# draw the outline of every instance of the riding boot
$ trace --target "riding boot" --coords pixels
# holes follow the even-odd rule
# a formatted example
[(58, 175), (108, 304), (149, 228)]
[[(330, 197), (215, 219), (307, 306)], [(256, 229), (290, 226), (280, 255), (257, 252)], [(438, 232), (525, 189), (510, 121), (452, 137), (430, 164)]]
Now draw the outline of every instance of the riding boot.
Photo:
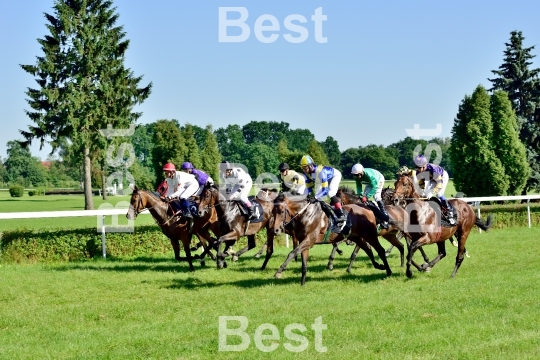
[(340, 208), (335, 208), (334, 211), (336, 218), (336, 219), (338, 226), (342, 225), (346, 220), (346, 217), (342, 209)]
[(455, 225), (454, 214), (454, 210), (452, 206), (448, 201), (447, 199), (441, 199), (442, 202), (444, 206), (447, 210), (447, 217), (450, 224)]
[(383, 216), (381, 218), (381, 226), (383, 229), (387, 229), (389, 228), (388, 219), (389, 221), (389, 216), (384, 205), (381, 200), (377, 200), (377, 204)]
[(181, 199), (181, 202), (182, 216), (186, 218), (193, 218), (189, 206), (189, 200), (187, 199)]
[(248, 220), (255, 219), (256, 217), (254, 210), (254, 206), (253, 205), (248, 207), (247, 204), (246, 207), (248, 212), (247, 216), (248, 214)]

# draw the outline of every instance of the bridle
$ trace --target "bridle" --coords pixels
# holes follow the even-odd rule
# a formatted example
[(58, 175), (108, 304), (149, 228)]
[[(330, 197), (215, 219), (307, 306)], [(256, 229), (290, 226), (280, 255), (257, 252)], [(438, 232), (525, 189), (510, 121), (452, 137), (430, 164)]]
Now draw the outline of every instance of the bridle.
[[(199, 210), (206, 211), (210, 209), (214, 208), (218, 206), (221, 206), (221, 200), (220, 202), (218, 198), (218, 201), (214, 204), (212, 205), (208, 205), (201, 209)], [(207, 191), (211, 192), (212, 196), (213, 195), (212, 193), (213, 191), (217, 191), (217, 189), (213, 188), (208, 188)]]
[(284, 212), (289, 215), (289, 219), (290, 218), (288, 222), (284, 220), (288, 217), (284, 216), (283, 223), (283, 228), (287, 227), (290, 224), (294, 221), (294, 219), (301, 215), (311, 204), (309, 201), (299, 212), (294, 215), (291, 214), (288, 207), (285, 202), (281, 202), (273, 205), (283, 205), (285, 208)]

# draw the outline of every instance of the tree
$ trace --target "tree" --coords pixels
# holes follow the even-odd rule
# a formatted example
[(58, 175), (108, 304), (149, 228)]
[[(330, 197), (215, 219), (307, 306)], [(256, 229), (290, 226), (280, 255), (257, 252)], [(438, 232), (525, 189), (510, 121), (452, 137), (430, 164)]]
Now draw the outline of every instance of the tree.
[(3, 162), (0, 156), (0, 182), (5, 183), (9, 182), (8, 181), (8, 176), (7, 171)]
[(36, 126), (29, 126), (29, 131), (20, 131), (25, 138), (24, 145), (29, 145), (33, 139), (39, 139), (42, 147), (46, 141), (52, 146), (52, 154), (58, 149), (61, 139), (68, 138), (82, 159), (84, 171), (85, 209), (93, 209), (91, 180), (92, 154), (98, 153), (92, 149), (104, 150), (108, 143), (106, 138), (99, 135), (99, 131), (110, 125), (114, 128), (125, 128), (142, 115), (132, 111), (135, 105), (143, 102), (151, 93), (151, 83), (145, 87), (138, 88), (142, 78), (134, 76), (130, 69), (124, 67), (125, 53), (129, 45), (122, 26), (116, 26), (119, 16), (115, 11), (110, 0), (55, 0), (54, 15), (45, 14), (49, 34), (38, 40), (44, 55), (37, 57), (36, 65), (20, 65), (24, 70), (36, 77), (39, 89), (27, 89), (28, 102), (32, 110), (26, 113)]
[(414, 154), (416, 148), (420, 145), (421, 150), (422, 154), (428, 145), (428, 141), (421, 139), (414, 139), (408, 136), (407, 137), (399, 141), (388, 146), (388, 148), (393, 149), (397, 152), (398, 167), (403, 166), (414, 167)]
[(196, 125), (191, 125), (192, 127), (195, 140), (201, 152), (204, 149), (206, 144), (205, 141), (207, 133), (206, 129), (198, 126)]
[(5, 167), (8, 182), (25, 186), (35, 186), (46, 185), (47, 178), (45, 168), (41, 165), (41, 161), (37, 158), (32, 156), (29, 149), (22, 147), (20, 143), (16, 141), (9, 141), (7, 144), (7, 154), (8, 156), (5, 162)]
[(243, 126), (242, 130), (245, 143), (249, 145), (258, 143), (267, 145), (271, 147), (276, 147), (280, 140), (284, 138), (286, 133), (289, 131), (289, 124), (284, 122), (264, 121), (251, 121), (251, 122)]
[(206, 172), (216, 181), (217, 181), (219, 174), (219, 170), (218, 166), (221, 161), (222, 157), (219, 151), (218, 144), (216, 137), (213, 132), (211, 125), (208, 125), (205, 130), (206, 131), (204, 142), (205, 146), (201, 152), (202, 170)]
[(321, 144), (327, 156), (330, 165), (336, 168), (341, 169), (340, 163), (341, 157), (341, 152), (340, 152), (338, 143), (332, 136), (328, 136), (325, 141)]
[(343, 178), (354, 179), (350, 171), (353, 165), (361, 162), (362, 155), (359, 148), (350, 148), (346, 150), (341, 154), (342, 174)]
[(239, 125), (229, 125), (225, 128), (221, 128), (217, 129), (215, 133), (218, 144), (219, 150), (222, 156), (222, 159), (228, 161), (232, 163), (240, 163), (243, 161), (246, 148), (244, 141), (242, 130)]
[(491, 90), (502, 90), (506, 91), (517, 116), (517, 120), (520, 131), (520, 139), (525, 144), (528, 162), (531, 170), (526, 186), (523, 190), (523, 194), (533, 188), (540, 188), (540, 81), (539, 76), (540, 68), (530, 69), (534, 55), (532, 55), (533, 46), (527, 48), (523, 46), (524, 37), (521, 31), (512, 31), (509, 44), (505, 42), (504, 61), (498, 70), (491, 71), (497, 76), (490, 80), (493, 86)]
[(183, 135), (186, 147), (185, 159), (193, 164), (195, 168), (201, 168), (202, 164), (199, 148), (195, 139), (194, 134), (193, 126), (189, 124), (186, 124), (183, 130)]
[[(395, 151), (393, 149), (387, 150), (384, 146), (371, 144), (364, 147), (359, 147), (360, 163), (366, 168), (370, 168), (375, 169), (381, 173), (386, 179), (394, 179), (396, 171), (399, 167)], [(346, 171), (350, 173), (350, 168), (346, 169)]]
[(251, 175), (254, 182), (255, 183), (257, 176), (258, 176), (264, 173), (275, 173), (275, 169), (277, 169), (279, 164), (279, 159), (278, 155), (274, 149), (267, 145), (259, 143), (249, 145), (249, 149), (248, 149), (250, 156), (244, 159), (244, 164), (248, 169), (248, 170)]
[(154, 146), (153, 141), (155, 123), (151, 123), (149, 124), (140, 124), (136, 126), (134, 134), (131, 137), (131, 141), (135, 154), (140, 165), (149, 168), (153, 168), (152, 161), (152, 150)]
[(290, 131), (286, 134), (286, 138), (289, 149), (294, 151), (298, 151), (303, 153), (306, 152), (311, 141), (315, 140), (315, 136), (311, 132), (310, 130), (304, 129), (295, 129)]
[(329, 162), (323, 149), (320, 145), (316, 140), (312, 140), (309, 144), (307, 150), (307, 155), (310, 155), (315, 162), (317, 164), (327, 166), (329, 165)]
[(491, 97), (491, 113), (493, 125), (493, 131), (492, 142), (496, 157), (501, 161), (504, 171), (509, 183), (508, 194), (513, 195), (520, 194), (526, 184), (530, 171), (525, 147), (519, 138), (517, 119), (509, 99), (507, 93), (501, 90), (497, 90)]
[(185, 144), (183, 136), (178, 123), (176, 120), (159, 120), (155, 123), (154, 130), (154, 135), (153, 140), (154, 146), (152, 150), (152, 154), (154, 173), (158, 183), (163, 177), (163, 165), (168, 162), (171, 162), (175, 164), (177, 168), (183, 163), (187, 153), (187, 148)]
[(509, 186), (508, 180), (504, 173), (504, 169), (501, 162), (497, 157), (491, 143), (493, 136), (493, 129), (490, 111), (490, 98), (485, 88), (479, 85), (471, 96), (466, 95), (460, 106), (452, 130), (451, 146), (450, 151), (452, 165), (454, 169), (454, 184), (457, 190), (463, 192), (469, 196), (490, 196), (505, 195)]

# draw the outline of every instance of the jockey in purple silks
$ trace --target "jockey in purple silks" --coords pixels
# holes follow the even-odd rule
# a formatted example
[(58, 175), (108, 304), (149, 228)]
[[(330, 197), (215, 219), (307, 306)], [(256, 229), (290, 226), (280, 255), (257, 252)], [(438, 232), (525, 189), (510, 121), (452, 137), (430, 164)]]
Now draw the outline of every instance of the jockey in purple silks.
[(417, 178), (419, 186), (423, 187), (423, 191), (422, 196), (429, 198), (433, 195), (437, 196), (443, 205), (448, 211), (448, 220), (451, 225), (455, 225), (454, 214), (454, 210), (453, 208), (444, 195), (445, 190), (449, 180), (448, 173), (443, 168), (436, 164), (428, 163), (427, 158), (423, 155), (417, 155), (414, 159), (416, 166), (416, 172), (413, 170), (413, 178)]
[(181, 170), (193, 175), (194, 175), (199, 184), (199, 187), (194, 196), (199, 196), (202, 192), (205, 186), (209, 185), (213, 185), (214, 183), (213, 179), (205, 172), (201, 170), (195, 168), (191, 162), (184, 162), (181, 167)]

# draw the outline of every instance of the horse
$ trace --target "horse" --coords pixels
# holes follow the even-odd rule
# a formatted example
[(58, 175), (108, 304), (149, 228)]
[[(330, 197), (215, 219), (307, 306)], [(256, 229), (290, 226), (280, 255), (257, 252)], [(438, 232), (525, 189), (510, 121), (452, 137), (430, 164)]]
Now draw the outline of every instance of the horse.
[(248, 236), (248, 245), (234, 254), (238, 257), (255, 247), (255, 234), (263, 229), (267, 229), (267, 236), (269, 231), (268, 224), (271, 217), (273, 202), (273, 198), (278, 195), (276, 190), (263, 189), (257, 194), (257, 199), (263, 210), (263, 220), (259, 222), (253, 223), (246, 218), (242, 213), (240, 209), (240, 205), (235, 201), (228, 201), (221, 199), (219, 190), (216, 186), (212, 186), (205, 189), (201, 194), (199, 208), (199, 215), (203, 214), (208, 209), (215, 209), (219, 220), (219, 237), (215, 244), (217, 252), (217, 268), (227, 267), (225, 260), (227, 253), (221, 252), (220, 247), (221, 243), (226, 242), (227, 245), (233, 244), (242, 236)]
[[(209, 247), (206, 246), (205, 241), (211, 243), (215, 240), (209, 235), (209, 230), (217, 231), (217, 216), (215, 211), (208, 212), (203, 216), (194, 218), (191, 232), (189, 221), (182, 217), (180, 219), (167, 215), (168, 203), (164, 201), (152, 191), (144, 190), (139, 190), (135, 185), (130, 201), (130, 205), (126, 217), (130, 220), (134, 220), (144, 209), (148, 209), (151, 214), (160, 227), (163, 233), (169, 238), (177, 261), (188, 260), (190, 271), (194, 271), (192, 260), (197, 258), (191, 256), (190, 244), (192, 234), (196, 234), (200, 240), (204, 239), (203, 244), (205, 251), (200, 257), (201, 265), (205, 266), (204, 257), (208, 252)], [(186, 254), (186, 258), (180, 257), (180, 250), (179, 239), (182, 243)]]
[[(286, 260), (275, 274), (276, 279), (281, 277), (288, 264), (296, 255), (301, 254), (302, 262), (302, 270), (301, 285), (305, 286), (309, 251), (315, 244), (321, 244), (326, 242), (335, 243), (343, 240), (344, 234), (336, 234), (331, 237), (325, 236), (328, 226), (329, 219), (324, 212), (319, 202), (312, 203), (310, 200), (302, 199), (297, 200), (288, 198), (282, 194), (275, 200), (272, 213), (273, 217), (273, 234), (269, 233), (267, 253), (261, 270), (264, 270), (273, 250), (273, 236), (278, 235), (288, 226), (292, 225), (290, 230), (299, 243), (289, 254)], [(344, 209), (348, 211), (348, 219), (351, 224), (351, 232), (347, 237), (361, 247), (365, 247), (364, 242), (369, 243), (377, 252), (384, 265), (377, 264), (377, 268), (385, 270), (389, 277), (392, 273), (384, 253), (384, 249), (378, 241), (375, 218), (372, 212), (355, 205), (344, 205)], [(372, 249), (366, 249), (366, 253)]]
[(412, 278), (412, 271), (410, 267), (413, 255), (416, 250), (427, 244), (437, 243), (438, 254), (432, 261), (424, 263), (421, 267), (415, 266), (420, 271), (430, 270), (436, 263), (446, 256), (444, 241), (455, 235), (458, 243), (458, 249), (455, 266), (451, 277), (455, 277), (463, 261), (466, 250), (466, 241), (474, 224), (486, 232), (491, 226), (491, 215), (485, 222), (477, 217), (472, 208), (464, 201), (457, 199), (449, 200), (457, 215), (457, 223), (450, 227), (441, 226), (441, 211), (440, 202), (436, 204), (432, 201), (423, 201), (415, 188), (414, 180), (409, 175), (402, 175), (395, 183), (395, 192), (393, 199), (396, 204), (403, 202), (407, 202), (405, 222), (395, 222), (399, 229), (412, 241), (407, 255), (407, 268), (406, 273), (407, 277)]
[[(380, 229), (379, 235), (386, 239), (391, 244), (390, 248), (386, 250), (385, 255), (388, 257), (393, 247), (397, 247), (400, 253), (401, 267), (404, 267), (404, 256), (405, 254), (404, 247), (400, 241), (403, 236), (403, 234), (395, 225), (389, 224), (388, 229)], [(394, 193), (394, 190), (389, 188), (384, 188), (381, 195), (382, 199), (390, 218), (399, 221), (403, 221), (405, 212), (403, 208), (391, 205), (392, 197)], [(336, 196), (341, 197), (343, 204), (355, 204), (370, 210), (370, 208), (361, 202), (361, 199), (348, 188), (339, 188)], [(430, 261), (429, 260), (423, 249), (420, 249), (426, 263)]]

